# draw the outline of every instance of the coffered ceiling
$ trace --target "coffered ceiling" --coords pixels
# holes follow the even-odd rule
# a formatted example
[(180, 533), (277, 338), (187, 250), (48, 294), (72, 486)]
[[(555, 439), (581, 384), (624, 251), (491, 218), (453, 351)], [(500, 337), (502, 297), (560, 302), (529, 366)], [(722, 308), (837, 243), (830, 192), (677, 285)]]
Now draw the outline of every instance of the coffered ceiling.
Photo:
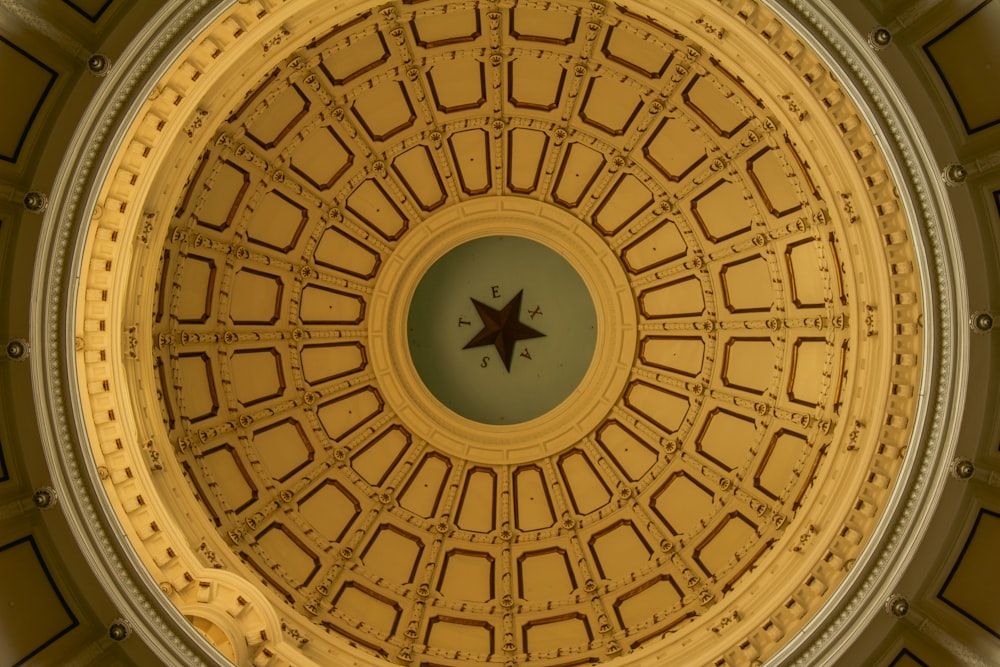
[[(798, 32), (798, 18), (753, 2), (671, 2), (670, 11), (640, 3), (560, 2), (358, 4), (253, 0), (175, 15), (184, 29), (137, 93), (117, 79), (129, 109), (86, 182), (78, 228), (62, 230), (76, 282), (65, 292), (66, 310), (45, 314), (54, 332), (41, 354), (63, 358), (68, 408), (52, 380), (47, 400), (77, 423), (80, 445), (52, 454), (80, 466), (65, 484), (84, 486), (130, 550), (125, 558), (138, 572), (136, 593), (236, 664), (578, 665), (602, 662), (748, 665), (808, 658), (883, 600), (875, 597), (934, 500), (951, 453), (957, 276), (934, 208), (941, 205), (892, 109), (870, 104), (830, 45)], [(541, 386), (571, 347), (581, 370), (553, 391), (552, 406), (511, 419), (513, 406), (483, 418), (442, 399), (451, 375), (482, 404), (529, 402), (507, 378)], [(473, 336), (508, 303), (530, 330), (509, 348), (473, 346)], [(502, 251), (513, 253), (422, 284), (454, 249), (477, 240)], [(975, 585), (959, 571), (941, 585), (941, 601), (996, 624), (969, 594)], [(413, 346), (418, 325), (440, 343), (448, 360), (421, 365)], [(994, 525), (988, 512), (968, 557), (980, 559)], [(562, 306), (572, 288), (593, 306), (581, 318)], [(543, 249), (528, 269), (503, 271), (531, 245)], [(77, 623), (62, 597), (58, 624)]]
[[(109, 175), (87, 252), (97, 262), (83, 277), (77, 332), (85, 405), (120, 399), (95, 415), (91, 431), (105, 484), (150, 556), (173, 550), (160, 569), (221, 568), (260, 588), (289, 629), (309, 639), (307, 656), (318, 657), (344, 641), (388, 661), (553, 663), (616, 659), (649, 646), (661, 657), (750, 661), (765, 658), (790, 639), (844, 577), (882, 514), (908, 443), (923, 362), (921, 285), (905, 217), (874, 139), (821, 61), (764, 9), (679, 7), (669, 17), (596, 4), (473, 6), (434, 3), (384, 6), (319, 24), (304, 7), (274, 18), (235, 7), (161, 82)], [(422, 408), (408, 392), (385, 388), (414, 375), (392, 308), (412, 299), (416, 257), (437, 257), (441, 239), (482, 219), (476, 234), (542, 235), (562, 215), (558, 234), (588, 238), (597, 260), (554, 245), (598, 293), (617, 283), (623, 288), (598, 303), (598, 338), (624, 342), (596, 352), (591, 368), (623, 364), (624, 372), (580, 390), (612, 397), (599, 411), (556, 410), (537, 418), (528, 434), (461, 422), (464, 442), (452, 443), (406, 414)], [(205, 58), (232, 31), (226, 21), (264, 31), (267, 62), (201, 90), (194, 81), (212, 73)], [(121, 298), (129, 364), (117, 372), (99, 359), (108, 344), (105, 305)], [(103, 415), (133, 409), (141, 448), (117, 450), (121, 429)], [(186, 548), (161, 533), (175, 514), (151, 493), (184, 507)], [(185, 128), (161, 145), (173, 106), (198, 107)], [(113, 230), (127, 229), (131, 218), (141, 227), (123, 268)], [(182, 600), (190, 584), (168, 576), (165, 590)], [(583, 420), (588, 425), (551, 445), (552, 435)], [(501, 441), (481, 455), (479, 429)], [(445, 426), (465, 419), (445, 409), (435, 418)], [(586, 268), (611, 256), (609, 275)], [(148, 481), (134, 471), (153, 461)]]

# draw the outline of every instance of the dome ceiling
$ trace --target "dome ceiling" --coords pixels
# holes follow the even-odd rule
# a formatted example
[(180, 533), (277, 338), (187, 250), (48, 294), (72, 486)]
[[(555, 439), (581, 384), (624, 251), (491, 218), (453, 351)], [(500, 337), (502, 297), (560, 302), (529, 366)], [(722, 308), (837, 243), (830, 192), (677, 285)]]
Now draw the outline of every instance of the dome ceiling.
[[(753, 3), (672, 3), (671, 13), (593, 2), (474, 4), (429, 1), (346, 12), (319, 2), (264, 11), (239, 3), (221, 13), (162, 77), (115, 158), (95, 211), (79, 293), (76, 358), (90, 435), (106, 491), (162, 592), (233, 660), (325, 661), (348, 650), (359, 663), (565, 665), (637, 659), (650, 653), (685, 664), (747, 664), (773, 656), (814, 616), (846, 576), (878, 525), (901, 467), (921, 392), (923, 310), (917, 252), (888, 168), (859, 112), (816, 55), (771, 13)], [(421, 318), (474, 391), (516, 396), (507, 377), (548, 378), (567, 352), (554, 336), (575, 341), (555, 278), (482, 260), (469, 276), (439, 278), (440, 296), (417, 293), (424, 274), (452, 249), (484, 237), (510, 238), (557, 252), (594, 303), (583, 369), (551, 410), (514, 421), (461, 416), (442, 404), (425, 384), (412, 356), (408, 327)], [(487, 323), (474, 299), (499, 311), (519, 294), (521, 322), (546, 336), (521, 336), (503, 361), (499, 346), (462, 350)]]

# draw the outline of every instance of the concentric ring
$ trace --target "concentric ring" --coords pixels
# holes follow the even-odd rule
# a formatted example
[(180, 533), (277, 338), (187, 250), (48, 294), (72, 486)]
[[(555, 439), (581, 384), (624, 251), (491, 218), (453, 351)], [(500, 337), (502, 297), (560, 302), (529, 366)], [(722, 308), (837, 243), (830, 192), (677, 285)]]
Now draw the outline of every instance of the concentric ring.
[[(431, 218), (408, 233), (383, 266), (372, 298), (369, 325), (369, 350), (376, 381), (390, 407), (414, 434), (444, 451), (475, 462), (493, 464), (527, 462), (560, 451), (589, 432), (607, 415), (627, 380), (636, 350), (636, 311), (628, 280), (617, 258), (600, 238), (571, 214), (544, 203), (526, 199), (488, 198), (462, 203)], [(498, 217), (503, 219), (505, 234), (538, 242), (562, 256), (576, 270), (592, 297), (596, 314), (597, 334), (593, 358), (580, 383), (553, 410), (517, 424), (485, 424), (457, 414), (437, 399), (421, 378), (408, 351), (407, 316), (418, 284), (429, 268), (452, 249), (471, 240), (495, 234)]]

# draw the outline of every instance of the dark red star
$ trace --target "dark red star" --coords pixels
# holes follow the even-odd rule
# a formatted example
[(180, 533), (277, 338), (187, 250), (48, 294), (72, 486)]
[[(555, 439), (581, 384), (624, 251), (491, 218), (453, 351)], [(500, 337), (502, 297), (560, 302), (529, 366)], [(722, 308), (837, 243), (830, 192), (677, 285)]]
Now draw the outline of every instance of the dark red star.
[(520, 340), (541, 337), (545, 335), (521, 322), (519, 318), (523, 290), (521, 290), (499, 311), (475, 299), (471, 299), (483, 323), (483, 327), (463, 349), (494, 345), (509, 373), (515, 344)]

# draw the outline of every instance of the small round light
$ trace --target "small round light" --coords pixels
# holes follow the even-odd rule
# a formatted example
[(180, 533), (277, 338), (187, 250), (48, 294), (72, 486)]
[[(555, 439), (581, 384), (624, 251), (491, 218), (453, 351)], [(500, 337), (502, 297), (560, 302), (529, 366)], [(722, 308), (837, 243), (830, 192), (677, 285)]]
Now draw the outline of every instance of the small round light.
[(98, 53), (90, 56), (87, 61), (88, 70), (95, 76), (102, 77), (106, 75), (111, 65), (110, 60), (107, 56)]
[(899, 594), (893, 594), (888, 597), (884, 605), (884, 610), (891, 615), (897, 618), (902, 618), (909, 612), (909, 602), (905, 597)]
[(953, 187), (962, 184), (968, 176), (968, 171), (961, 163), (953, 163), (946, 166), (942, 172), (942, 177), (946, 185)]
[(55, 490), (50, 487), (43, 487), (34, 491), (32, 498), (33, 504), (40, 509), (46, 509), (56, 505), (57, 497)]
[(871, 31), (868, 36), (868, 42), (870, 47), (876, 50), (880, 50), (889, 46), (893, 39), (892, 34), (889, 30), (883, 27), (879, 27)]
[(964, 458), (957, 458), (952, 463), (951, 468), (951, 472), (954, 477), (961, 480), (968, 480), (975, 474), (975, 465), (971, 460)]
[(6, 348), (6, 354), (10, 359), (19, 360), (27, 357), (28, 351), (28, 346), (25, 340), (19, 339), (15, 339), (8, 342)]
[(993, 328), (994, 320), (992, 314), (985, 312), (974, 313), (972, 317), (972, 325), (975, 330), (979, 332), (988, 332)]
[(125, 640), (132, 633), (130, 628), (124, 621), (120, 620), (113, 623), (109, 626), (108, 633), (109, 637), (114, 641), (119, 642)]
[(43, 213), (47, 206), (48, 200), (46, 194), (36, 191), (31, 191), (26, 193), (23, 199), (23, 205), (29, 212), (36, 213)]

